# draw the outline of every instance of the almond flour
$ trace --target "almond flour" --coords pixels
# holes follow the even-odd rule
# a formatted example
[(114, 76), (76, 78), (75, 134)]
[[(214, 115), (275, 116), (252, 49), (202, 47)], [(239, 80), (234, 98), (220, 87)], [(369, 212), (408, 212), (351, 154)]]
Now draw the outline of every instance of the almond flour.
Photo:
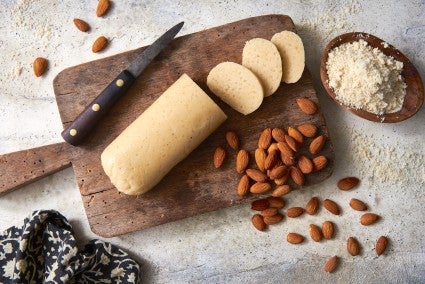
[(377, 115), (398, 112), (402, 107), (406, 91), (406, 85), (404, 79), (401, 74), (403, 67), (403, 63), (396, 60), (392, 57), (384, 55), (378, 48), (373, 48), (365, 41), (361, 39), (359, 41), (343, 44), (331, 50), (326, 64), (329, 80), (330, 87), (335, 91), (336, 97), (339, 101), (348, 106), (357, 109), (362, 109)]

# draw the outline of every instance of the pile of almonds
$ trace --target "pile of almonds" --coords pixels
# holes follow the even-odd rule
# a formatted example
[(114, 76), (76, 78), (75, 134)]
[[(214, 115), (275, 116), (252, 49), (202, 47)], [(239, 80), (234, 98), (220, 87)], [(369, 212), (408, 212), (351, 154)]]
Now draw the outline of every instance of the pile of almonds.
[[(43, 75), (47, 69), (47, 59), (42, 57), (37, 57), (33, 63), (33, 70), (36, 77), (39, 77)], [(108, 41), (106, 37), (100, 35), (94, 42), (92, 46), (92, 51), (95, 53), (99, 52), (106, 48), (108, 44)], [(99, 0), (96, 9), (96, 17), (103, 17), (108, 11), (110, 7), (110, 0)], [(87, 32), (90, 30), (90, 26), (87, 22), (83, 20), (78, 18), (74, 18), (73, 22), (77, 29), (83, 32)]]
[[(268, 226), (281, 222), (284, 218), (284, 213), (280, 211), (285, 207), (286, 203), (282, 197), (292, 191), (292, 187), (288, 184), (291, 180), (295, 186), (302, 186), (305, 182), (305, 175), (322, 170), (327, 166), (328, 161), (326, 157), (319, 154), (326, 142), (326, 135), (318, 135), (318, 128), (312, 124), (303, 124), (296, 127), (288, 127), (286, 132), (279, 128), (266, 128), (261, 132), (258, 142), (258, 147), (254, 153), (256, 168), (248, 168), (250, 157), (249, 151), (240, 148), (240, 140), (235, 131), (226, 132), (226, 141), (231, 148), (238, 151), (236, 158), (236, 171), (242, 175), (238, 183), (237, 192), (238, 196), (245, 196), (249, 194), (261, 194), (272, 193), (269, 197), (257, 199), (251, 203), (251, 209), (258, 212), (252, 216), (251, 220), (254, 227), (260, 231), (266, 231)], [(330, 221), (324, 221), (320, 227), (315, 224), (309, 224), (309, 233), (312, 240), (316, 242), (333, 239), (336, 225)], [(320, 205), (319, 197), (313, 197), (304, 207), (291, 207), (286, 210), (286, 217), (291, 218), (297, 218), (306, 213), (310, 215), (316, 215)], [(317, 111), (317, 104), (306, 98), (297, 98), (297, 104), (302, 111), (309, 115), (314, 115)], [(355, 177), (347, 177), (340, 180), (337, 185), (340, 190), (348, 191), (358, 185), (359, 179)], [(216, 168), (220, 168), (223, 164), (227, 155), (224, 147), (216, 147), (213, 158), (213, 163)], [(354, 237), (349, 237), (347, 241), (347, 249), (351, 256), (359, 255), (361, 250), (360, 242)], [(325, 209), (335, 215), (341, 215), (340, 207), (334, 200), (324, 199), (322, 203)], [(360, 218), (360, 223), (365, 226), (371, 225), (378, 221), (380, 216), (373, 213), (365, 213)], [(287, 236), (287, 241), (292, 244), (304, 243), (305, 237), (297, 232), (289, 232)], [(356, 211), (366, 211), (369, 207), (360, 200), (354, 198), (349, 201), (349, 206)], [(384, 236), (380, 236), (376, 243), (376, 252), (379, 256), (384, 252), (388, 244), (388, 239)], [(323, 269), (327, 272), (332, 272), (337, 268), (339, 260), (337, 256), (333, 256), (326, 263)], [(307, 146), (309, 153), (302, 153), (302, 146)]]

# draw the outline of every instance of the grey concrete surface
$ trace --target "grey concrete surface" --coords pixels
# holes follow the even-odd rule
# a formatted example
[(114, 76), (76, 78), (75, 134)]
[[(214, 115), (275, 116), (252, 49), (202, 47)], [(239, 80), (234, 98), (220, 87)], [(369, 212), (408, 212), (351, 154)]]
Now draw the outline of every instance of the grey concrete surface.
[[(105, 19), (95, 17), (94, 12), (97, 1), (3, 0), (0, 4), (0, 153), (5, 153), (60, 142), (61, 125), (52, 88), (52, 79), (64, 68), (148, 44), (167, 28), (182, 20), (186, 22), (181, 34), (187, 34), (248, 17), (269, 14), (286, 14), (292, 17), (305, 44), (307, 65), (313, 74), (321, 106), (326, 116), (336, 153), (336, 166), (333, 176), (321, 184), (290, 195), (286, 200), (293, 206), (303, 206), (313, 195), (334, 200), (341, 204), (343, 215), (334, 216), (322, 209), (319, 215), (284, 221), (264, 234), (254, 230), (250, 223), (251, 212), (247, 205), (237, 206), (107, 240), (130, 252), (142, 265), (144, 283), (407, 283), (425, 283), (424, 205), (425, 200), (424, 133), (425, 109), (421, 109), (418, 114), (405, 122), (394, 124), (373, 123), (354, 116), (337, 106), (323, 91), (319, 78), (319, 64), (322, 51), (329, 40), (342, 33), (352, 31), (369, 32), (396, 46), (407, 55), (425, 79), (425, 1), (364, 1), (294, 1), (227, 1), (120, 1), (112, 0), (113, 8)], [(82, 244), (95, 236), (88, 225), (72, 169), (67, 169), (0, 198), (0, 231), (18, 223), (34, 209), (57, 209), (70, 219)], [(320, 224), (325, 220), (333, 220), (337, 225), (336, 239), (316, 244), (310, 240), (299, 246), (289, 245), (285, 239), (288, 231), (298, 231), (308, 237), (308, 223)], [(349, 209), (348, 202), (353, 196), (366, 201), (373, 210), (384, 217), (376, 226), (364, 227), (359, 225), (359, 213)], [(356, 175), (362, 179), (361, 185), (353, 191), (341, 192), (336, 189), (336, 180), (347, 175)], [(36, 56), (49, 58), (50, 66), (45, 78), (35, 78), (32, 73), (31, 63)], [(112, 39), (110, 46), (104, 53), (94, 54), (90, 51), (92, 40), (102, 33)], [(356, 236), (363, 247), (361, 256), (353, 257), (346, 252), (345, 243), (348, 236)], [(386, 254), (377, 258), (374, 249), (374, 241), (381, 235), (388, 235), (390, 246)], [(324, 260), (333, 255), (341, 256), (341, 265), (335, 273), (330, 275), (323, 272)], [(77, 31), (71, 22), (74, 17), (86, 19), (93, 27), (87, 35)]]

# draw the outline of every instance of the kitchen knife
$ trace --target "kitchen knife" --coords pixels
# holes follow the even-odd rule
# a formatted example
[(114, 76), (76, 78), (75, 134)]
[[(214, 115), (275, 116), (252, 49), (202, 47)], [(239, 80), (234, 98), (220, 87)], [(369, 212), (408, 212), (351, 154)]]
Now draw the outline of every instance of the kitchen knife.
[(134, 59), (130, 65), (117, 76), (85, 109), (61, 134), (64, 140), (70, 144), (75, 146), (81, 143), (97, 123), (126, 92), (135, 80), (149, 64), (174, 38), (183, 26), (184, 22), (181, 22), (173, 27), (159, 38), (151, 45), (145, 49)]

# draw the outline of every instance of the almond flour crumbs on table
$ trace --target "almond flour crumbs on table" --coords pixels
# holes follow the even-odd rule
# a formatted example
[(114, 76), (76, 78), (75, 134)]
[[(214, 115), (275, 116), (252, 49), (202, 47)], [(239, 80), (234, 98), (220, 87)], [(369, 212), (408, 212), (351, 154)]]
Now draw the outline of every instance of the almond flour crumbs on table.
[(404, 79), (401, 74), (403, 67), (403, 63), (395, 60), (393, 57), (387, 56), (378, 49), (370, 46), (363, 39), (355, 42), (343, 44), (331, 50), (326, 66), (329, 78), (329, 85), (335, 91), (336, 97), (341, 103), (352, 108), (365, 110), (371, 113), (379, 115), (397, 112), (402, 108), (406, 91), (406, 85)]

